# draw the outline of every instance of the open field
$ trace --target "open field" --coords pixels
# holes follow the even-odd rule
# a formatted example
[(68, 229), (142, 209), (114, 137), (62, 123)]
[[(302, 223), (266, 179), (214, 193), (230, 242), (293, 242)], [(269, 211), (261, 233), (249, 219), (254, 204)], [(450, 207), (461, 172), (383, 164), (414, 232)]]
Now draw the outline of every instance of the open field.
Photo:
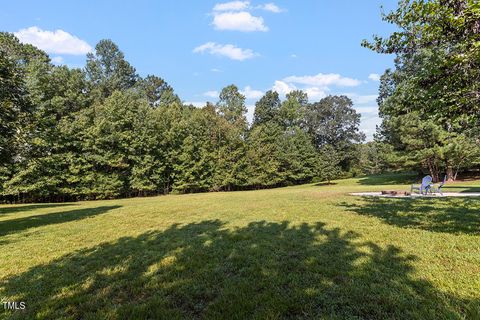
[[(480, 319), (480, 198), (398, 199), (352, 197), (349, 192), (408, 189), (409, 176), (392, 175), (335, 181), (334, 185), (316, 184), (257, 191), (174, 195), (146, 198), (54, 204), (0, 205), (0, 300), (26, 302), (26, 310), (0, 314), (0, 318), (95, 319), (217, 318), (236, 319), (250, 318), (401, 319)], [(480, 191), (480, 181), (449, 184), (445, 191)]]

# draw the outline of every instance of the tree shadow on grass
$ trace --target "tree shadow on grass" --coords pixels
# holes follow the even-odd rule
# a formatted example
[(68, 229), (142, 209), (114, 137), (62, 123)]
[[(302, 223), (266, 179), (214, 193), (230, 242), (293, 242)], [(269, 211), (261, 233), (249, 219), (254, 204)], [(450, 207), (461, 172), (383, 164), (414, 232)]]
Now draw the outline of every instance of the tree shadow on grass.
[(121, 207), (117, 205), (115, 206), (103, 206), (92, 208), (88, 208), (65, 211), (31, 216), (0, 221), (0, 236), (4, 236), (4, 235), (42, 226), (67, 222), (84, 219), (93, 216), (105, 213), (110, 210)]
[(320, 182), (318, 183), (317, 183), (313, 186), (330, 186), (337, 185), (337, 183), (333, 182)]
[[(448, 185), (448, 183), (444, 186), (443, 191), (444, 192), (457, 192), (461, 193), (476, 192), (480, 192), (480, 185), (479, 187), (469, 186), (462, 186), (460, 185), (456, 186)], [(455, 190), (457, 189), (462, 189), (460, 190)]]
[(412, 263), (417, 258), (405, 255), (395, 246), (382, 247), (370, 242), (361, 242), (359, 234), (326, 228), (324, 224), (292, 226), (287, 222), (279, 223), (260, 221), (230, 231), (219, 219), (182, 225), (174, 225), (164, 231), (151, 231), (135, 237), (127, 237), (65, 256), (46, 265), (41, 265), (0, 282), (0, 294), (6, 298), (15, 297), (15, 301), (26, 301), (26, 311), (8, 313), (13, 318), (132, 319), (185, 319), (304, 318), (353, 319), (459, 318), (479, 315), (480, 301), (460, 299), (440, 292), (428, 282), (414, 277)]
[(359, 184), (364, 185), (399, 185), (412, 184), (418, 182), (419, 179), (417, 174), (413, 173), (395, 173), (391, 174), (385, 174), (371, 175), (359, 178)]
[(38, 209), (51, 208), (70, 206), (74, 205), (72, 204), (37, 204), (33, 205), (17, 205), (5, 207), (0, 207), (0, 215), (22, 212), (36, 210)]
[(378, 218), (391, 225), (407, 228), (414, 228), (438, 232), (451, 233), (480, 234), (480, 199), (468, 198), (403, 198), (399, 199), (391, 198), (367, 197), (362, 197), (361, 201), (354, 203), (349, 203), (345, 202), (340, 205), (348, 210), (359, 214)]

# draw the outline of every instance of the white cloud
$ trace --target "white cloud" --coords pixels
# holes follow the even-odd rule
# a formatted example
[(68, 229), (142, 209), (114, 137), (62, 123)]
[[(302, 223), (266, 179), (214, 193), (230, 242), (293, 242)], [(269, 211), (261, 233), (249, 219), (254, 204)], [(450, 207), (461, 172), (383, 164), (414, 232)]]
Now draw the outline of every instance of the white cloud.
[(323, 89), (316, 87), (308, 87), (302, 90), (306, 93), (307, 93), (308, 98), (311, 100), (319, 100), (327, 96), (327, 92), (326, 94), (327, 89)]
[(248, 123), (252, 124), (251, 123), (253, 122), (253, 118), (255, 107), (255, 105), (247, 104), (246, 103), (247, 112), (246, 116)]
[(238, 12), (231, 12), (215, 13), (214, 16), (213, 23), (214, 27), (218, 30), (231, 30), (247, 32), (258, 31), (268, 31), (268, 27), (264, 23), (263, 17), (252, 16), (249, 12), (243, 11)]
[(259, 90), (255, 90), (250, 87), (251, 86), (246, 86), (244, 89), (239, 92), (244, 95), (246, 98), (247, 99), (257, 99), (261, 98), (264, 94), (263, 92)]
[(292, 85), (280, 80), (276, 80), (272, 88), (273, 91), (275, 91), (281, 95), (285, 95), (296, 89), (297, 88), (293, 85)]
[(343, 93), (343, 95), (345, 95), (349, 97), (353, 102), (355, 104), (362, 104), (360, 105), (369, 104), (376, 104), (376, 100), (378, 96), (377, 94), (367, 95), (360, 95), (356, 93)]
[(219, 92), (214, 90), (210, 91), (208, 91), (203, 94), (205, 96), (213, 98), (218, 98), (219, 94)]
[(285, 11), (284, 10), (280, 8), (276, 5), (273, 3), (268, 3), (261, 5), (257, 6), (257, 8), (261, 9), (275, 13), (279, 13), (283, 11)]
[(372, 141), (373, 139), (374, 134), (376, 131), (376, 126), (380, 124), (381, 123), (381, 119), (375, 114), (368, 115), (364, 113), (361, 113), (361, 122), (359, 127), (361, 131), (365, 133), (366, 137), (366, 141)]
[(92, 47), (87, 42), (60, 29), (53, 31), (49, 31), (43, 30), (35, 26), (24, 29), (21, 29), (13, 34), (22, 42), (31, 44), (49, 53), (58, 54), (82, 55), (92, 51)]
[(293, 58), (297, 58), (297, 55), (295, 54), (291, 54), (290, 57)]
[(256, 55), (251, 49), (243, 49), (235, 46), (231, 44), (226, 44), (224, 45), (213, 42), (208, 42), (193, 49), (193, 53), (202, 53), (207, 52), (212, 55), (223, 56), (227, 57), (233, 60), (241, 61), (252, 58)]
[(368, 78), (373, 81), (379, 81), (380, 79), (380, 75), (375, 73), (373, 73), (369, 75)]
[(250, 2), (248, 1), (233, 1), (229, 2), (223, 3), (218, 3), (214, 6), (213, 10), (216, 11), (240, 11), (249, 8)]
[[(318, 100), (325, 97), (330, 90), (330, 86), (337, 86), (341, 87), (350, 86), (356, 86), (362, 83), (358, 80), (342, 76), (338, 74), (324, 74), (320, 73), (313, 76), (290, 76), (276, 81), (272, 89), (276, 91), (283, 96), (294, 90), (301, 90), (305, 92), (311, 100)], [(366, 99), (371, 99), (370, 96), (358, 96), (354, 96), (363, 102)]]
[(222, 70), (217, 68), (213, 68), (209, 70), (212, 72), (218, 72), (216, 73), (221, 72), (222, 72)]
[(306, 93), (309, 99), (318, 100), (323, 98), (327, 96), (327, 94), (328, 88), (308, 87), (303, 88), (299, 89), (295, 85), (280, 80), (276, 80), (272, 89), (272, 90), (277, 92), (280, 96), (284, 97), (285, 96), (292, 91), (297, 90), (301, 90)]
[(64, 61), (63, 57), (59, 56), (55, 56), (51, 58), (51, 62), (55, 64), (63, 64), (64, 62)]
[(329, 73), (331, 74), (324, 74), (320, 73), (313, 76), (291, 76), (284, 78), (285, 82), (293, 83), (297, 83), (301, 84), (314, 86), (323, 87), (330, 85), (342, 86), (351, 87), (360, 85), (361, 81), (354, 79), (346, 77), (342, 77), (341, 75), (337, 74)]

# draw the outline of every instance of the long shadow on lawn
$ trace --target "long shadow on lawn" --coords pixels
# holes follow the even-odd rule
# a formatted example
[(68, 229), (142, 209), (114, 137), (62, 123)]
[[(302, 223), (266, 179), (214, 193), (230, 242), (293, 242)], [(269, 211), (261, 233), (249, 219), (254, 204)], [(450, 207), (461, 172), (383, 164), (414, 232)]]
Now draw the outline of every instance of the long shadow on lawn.
[[(479, 187), (471, 186), (464, 186), (458, 185), (460, 186), (454, 186), (446, 184), (444, 188), (444, 192), (458, 192), (462, 193), (473, 192), (480, 192), (480, 185)], [(462, 189), (459, 191), (454, 189)]]
[(110, 210), (121, 207), (119, 206), (99, 206), (101, 207), (79, 209), (53, 213), (37, 215), (19, 218), (0, 221), (0, 237), (7, 234), (21, 231), (32, 228), (78, 220), (105, 213)]
[(422, 229), (437, 232), (475, 234), (480, 234), (480, 199), (468, 198), (414, 198), (402, 199), (371, 197), (363, 197), (361, 201), (355, 203), (345, 202), (340, 205), (343, 207), (358, 214), (380, 218), (387, 223), (393, 225), (400, 227)]
[(398, 185), (411, 184), (417, 182), (419, 179), (417, 174), (413, 173), (396, 173), (392, 174), (385, 174), (371, 175), (359, 178), (359, 184), (364, 185)]
[(279, 223), (260, 221), (232, 230), (226, 229), (222, 221), (214, 220), (180, 226), (175, 224), (165, 231), (151, 231), (135, 237), (127, 237), (65, 256), (46, 265), (37, 266), (23, 273), (0, 282), (0, 294), (5, 297), (16, 297), (16, 301), (26, 301), (26, 311), (8, 314), (13, 318), (59, 318), (92, 319), (108, 318), (129, 319), (220, 318), (224, 319), (265, 318), (299, 318), (362, 319), (409, 318), (452, 319), (479, 316), (479, 300), (467, 301), (439, 292), (427, 281), (414, 278), (412, 263), (415, 257), (405, 255), (395, 246), (382, 247), (370, 242), (361, 242), (359, 234), (326, 228), (324, 224), (292, 226), (287, 222)]
[(49, 208), (71, 206), (74, 204), (37, 204), (33, 205), (16, 205), (5, 207), (0, 207), (0, 215), (29, 211), (40, 209)]

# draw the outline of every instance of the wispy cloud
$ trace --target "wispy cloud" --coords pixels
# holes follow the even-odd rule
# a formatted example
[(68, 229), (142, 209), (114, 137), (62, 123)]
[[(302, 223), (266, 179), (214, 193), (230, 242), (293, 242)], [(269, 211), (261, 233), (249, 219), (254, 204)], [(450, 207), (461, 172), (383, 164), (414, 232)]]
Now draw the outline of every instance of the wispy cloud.
[(43, 30), (35, 26), (24, 29), (21, 29), (13, 34), (23, 43), (29, 43), (49, 53), (56, 54), (61, 54), (82, 55), (92, 51), (92, 47), (85, 41), (67, 32), (60, 29), (52, 31)]
[(261, 9), (274, 13), (279, 13), (284, 11), (286, 10), (282, 9), (275, 4), (273, 3), (265, 3), (267, 4), (260, 5), (255, 8), (257, 8)]
[(337, 74), (329, 73), (331, 74), (324, 74), (320, 73), (312, 76), (308, 75), (304, 76), (291, 76), (284, 78), (284, 82), (296, 83), (300, 84), (316, 86), (323, 87), (331, 85), (350, 87), (361, 85), (361, 81), (354, 79), (346, 77), (342, 77), (341, 75)]
[(210, 91), (208, 91), (203, 94), (205, 96), (213, 98), (218, 98), (219, 96), (219, 92), (214, 90)]
[(213, 11), (239, 11), (248, 9), (250, 5), (250, 1), (232, 1), (230, 2), (222, 3), (218, 3), (214, 5)]
[(215, 4), (213, 8), (213, 12), (230, 11), (247, 11), (255, 9), (259, 9), (271, 12), (276, 13), (284, 12), (285, 10), (276, 5), (275, 3), (271, 2), (254, 6), (250, 5), (250, 1), (229, 1), (231, 2), (219, 3)]
[(193, 49), (193, 53), (208, 53), (213, 55), (222, 56), (226, 57), (233, 60), (241, 61), (252, 58), (257, 55), (250, 49), (243, 49), (231, 44), (218, 44), (214, 42), (208, 42)]

